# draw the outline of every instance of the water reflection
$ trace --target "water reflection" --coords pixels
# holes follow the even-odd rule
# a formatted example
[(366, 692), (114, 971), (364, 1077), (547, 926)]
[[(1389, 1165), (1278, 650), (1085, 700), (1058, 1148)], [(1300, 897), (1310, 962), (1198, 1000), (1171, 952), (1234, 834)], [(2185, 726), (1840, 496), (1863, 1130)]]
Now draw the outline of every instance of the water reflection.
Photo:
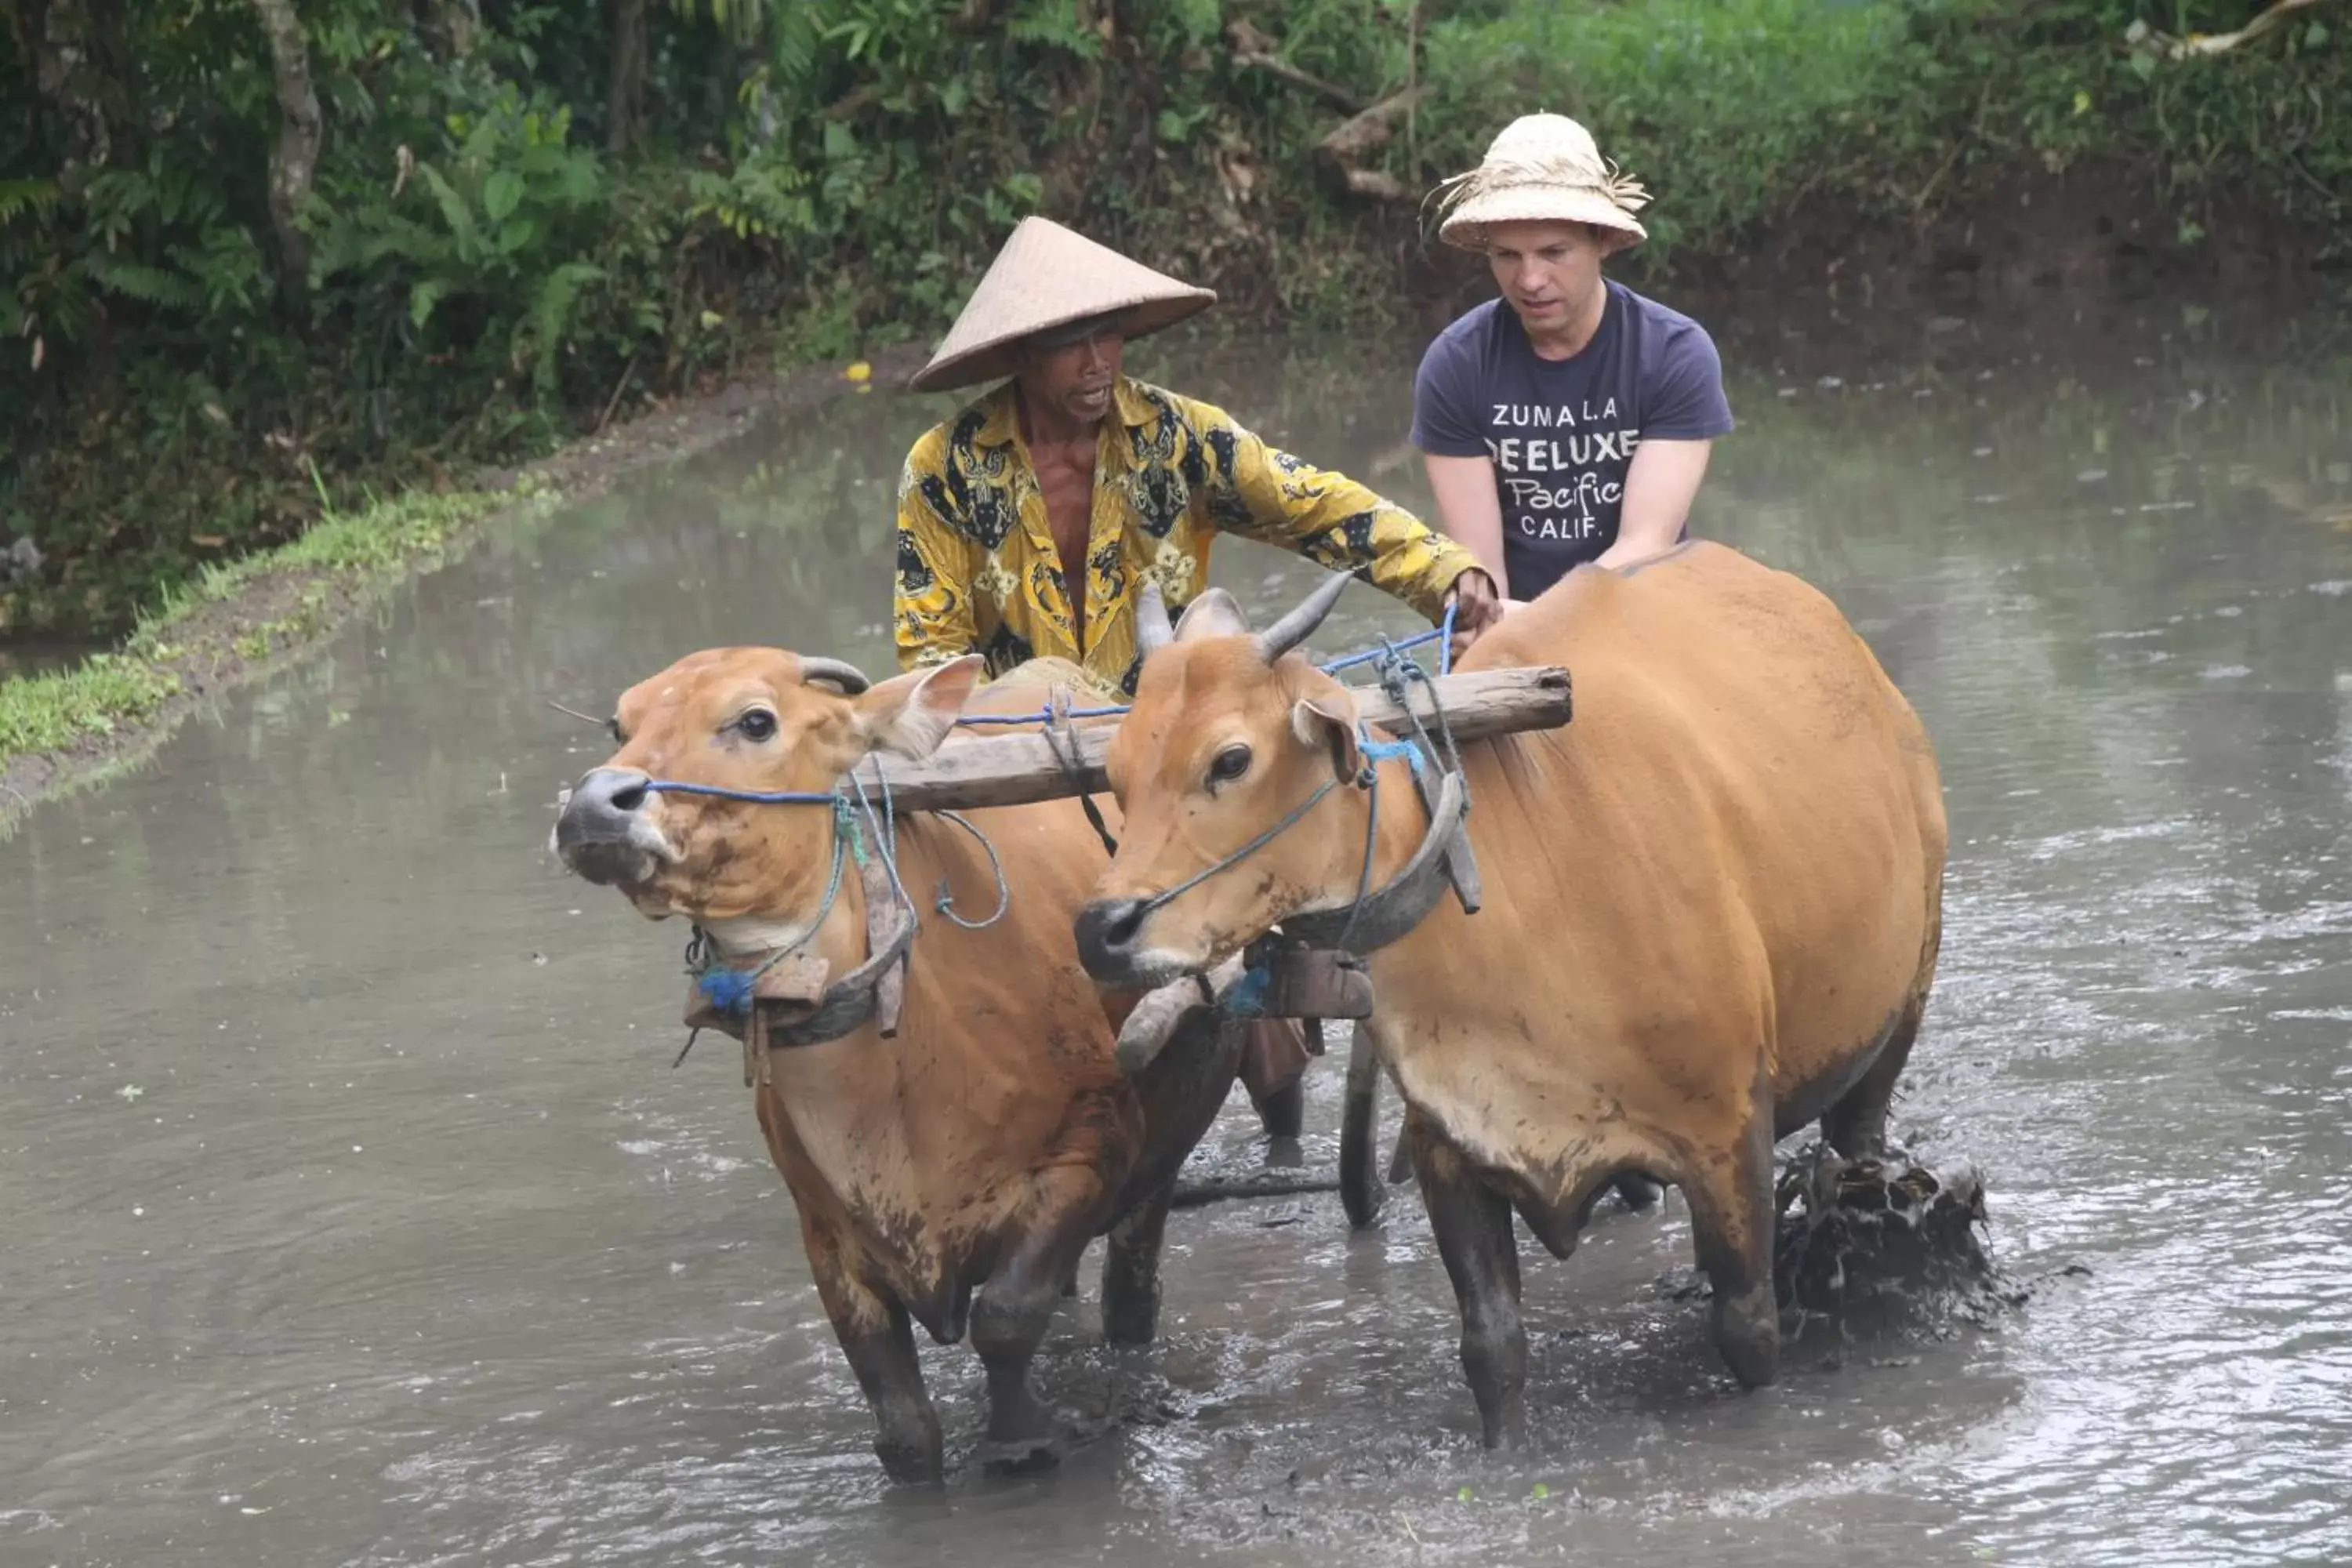
[(19, 676), (32, 676), (68, 667), (100, 648), (100, 644), (78, 641), (0, 636), (0, 679)]
[[(886, 668), (890, 504), (904, 448), (948, 401), (863, 397), (759, 433), (721, 457), (499, 537), (301, 669), (192, 726), (149, 771), (34, 816), (0, 858), (0, 1152), (12, 1220), (0, 1400), (0, 1556), (11, 1561), (518, 1562), (1508, 1561), (1661, 1552), (1686, 1563), (2291, 1562), (2352, 1553), (2339, 1497), (2352, 1432), (2352, 378), (2232, 361), (2196, 341), (2129, 341), (2069, 384), (2015, 353), (1957, 350), (1906, 365), (1754, 354), (1695, 526), (1812, 578), (1846, 606), (1924, 710), (1944, 758), (1955, 839), (1944, 978), (1895, 1121), (1916, 1145), (1986, 1165), (2000, 1256), (2043, 1289), (2017, 1320), (1946, 1341), (1806, 1344), (1779, 1388), (1743, 1398), (1713, 1369), (1699, 1314), (1654, 1284), (1689, 1256), (1684, 1215), (1605, 1217), (1570, 1266), (1529, 1259), (1533, 1451), (1486, 1459), (1454, 1364), (1452, 1298), (1408, 1194), (1378, 1235), (1352, 1239), (1327, 1197), (1192, 1211), (1171, 1227), (1164, 1341), (1141, 1355), (1103, 1350), (1089, 1301), (1058, 1327), (1040, 1375), (1072, 1419), (1105, 1433), (1052, 1478), (907, 1497), (881, 1486), (861, 1405), (802, 1270), (791, 1215), (721, 1051), (673, 1072), (678, 943), (540, 857), (551, 791), (605, 749), (545, 699), (598, 713), (629, 681), (698, 646), (777, 641)], [(1402, 432), (1412, 345), (1349, 363), (1198, 356), (1167, 376), (1296, 448), (1426, 504)], [(1214, 574), (1263, 616), (1307, 580), (1288, 556), (1234, 542)], [(924, 1352), (956, 1454), (977, 1438), (979, 1372), (962, 1348)], [(1352, 593), (1330, 640), (1416, 628), (1402, 606)], [(1310, 1157), (1329, 1160), (1338, 1074), (1315, 1074)], [(1245, 1112), (1214, 1136), (1245, 1150)]]

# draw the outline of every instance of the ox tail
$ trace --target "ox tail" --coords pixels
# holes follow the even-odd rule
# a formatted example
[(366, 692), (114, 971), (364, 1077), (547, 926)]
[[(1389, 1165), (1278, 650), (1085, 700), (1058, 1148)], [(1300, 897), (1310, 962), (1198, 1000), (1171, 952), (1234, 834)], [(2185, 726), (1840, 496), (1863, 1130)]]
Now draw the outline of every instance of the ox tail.
[(1927, 906), (1924, 936), (1919, 963), (1915, 977), (1909, 1005), (1915, 1013), (1923, 1015), (1938, 969), (1943, 925), (1943, 897), (1947, 871), (1939, 858), (1927, 879)]
[(1347, 1077), (1339, 1149), (1339, 1189), (1345, 1211), (1352, 1227), (1360, 1229), (1371, 1226), (1378, 1219), (1385, 1196), (1376, 1144), (1380, 1058), (1378, 1047), (1366, 1026), (1360, 1021), (1354, 1030)]
[(1412, 1155), (1405, 1131), (1401, 1126), (1392, 1152), (1387, 1174), (1389, 1184), (1401, 1184), (1412, 1177), (1413, 1170)]

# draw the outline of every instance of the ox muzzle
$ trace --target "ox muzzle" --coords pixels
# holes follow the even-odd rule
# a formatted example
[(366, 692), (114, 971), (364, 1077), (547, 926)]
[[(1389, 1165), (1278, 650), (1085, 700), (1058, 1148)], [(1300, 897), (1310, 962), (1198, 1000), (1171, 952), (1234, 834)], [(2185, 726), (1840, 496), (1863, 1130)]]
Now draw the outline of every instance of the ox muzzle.
[(601, 767), (590, 771), (564, 795), (551, 837), (551, 847), (569, 871), (597, 886), (629, 886), (647, 882), (660, 864), (675, 858), (674, 851), (646, 811), (652, 796), (647, 774), (634, 769)]
[(1176, 978), (1169, 973), (1144, 973), (1152, 955), (1139, 942), (1150, 908), (1148, 901), (1139, 898), (1095, 900), (1082, 906), (1076, 919), (1074, 933), (1080, 963), (1090, 976), (1101, 984), (1156, 985)]

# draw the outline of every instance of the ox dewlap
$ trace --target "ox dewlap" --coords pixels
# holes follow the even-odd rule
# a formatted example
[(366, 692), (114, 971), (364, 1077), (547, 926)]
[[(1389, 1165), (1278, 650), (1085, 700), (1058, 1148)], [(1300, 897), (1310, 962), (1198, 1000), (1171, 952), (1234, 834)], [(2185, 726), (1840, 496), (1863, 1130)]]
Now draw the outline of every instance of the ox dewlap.
[(1586, 347), (1563, 361), (1538, 357), (1516, 314), (1498, 298), (1460, 316), (1429, 345), (1416, 376), (1412, 443), (1426, 454), (1451, 457), (1490, 457), (1495, 465), (1510, 597), (1532, 600), (1576, 565), (1596, 559), (1619, 537), (1624, 479), (1634, 450), (1643, 440), (1715, 438), (1733, 430), (1717, 347), (1697, 321), (1608, 280), (1608, 300), (1600, 327)]

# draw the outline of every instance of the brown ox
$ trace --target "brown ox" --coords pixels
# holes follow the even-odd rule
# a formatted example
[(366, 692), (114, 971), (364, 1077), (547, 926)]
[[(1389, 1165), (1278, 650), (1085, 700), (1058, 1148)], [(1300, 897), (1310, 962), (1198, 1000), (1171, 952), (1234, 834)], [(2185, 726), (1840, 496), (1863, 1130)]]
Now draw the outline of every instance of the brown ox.
[[(1812, 1119), (1849, 1157), (1880, 1148), (1889, 1098), (1917, 1030), (1937, 956), (1946, 828), (1932, 750), (1912, 710), (1831, 602), (1801, 581), (1714, 543), (1693, 543), (1632, 573), (1580, 569), (1479, 640), (1464, 667), (1566, 665), (1574, 676), (1578, 714), (1567, 728), (1500, 737), (1463, 749), (1484, 908), (1469, 916), (1450, 898), (1370, 961), (1376, 1002), (1370, 1032), (1406, 1103), (1406, 1141), (1463, 1318), (1462, 1357), (1490, 1447), (1523, 1431), (1524, 1344), (1513, 1209), (1555, 1256), (1567, 1257), (1600, 1187), (1634, 1171), (1681, 1185), (1714, 1296), (1714, 1342), (1743, 1384), (1772, 1380), (1780, 1351), (1772, 1276), (1772, 1145)], [(1261, 637), (1249, 637), (1230, 599), (1202, 596), (1144, 664), (1137, 697), (1107, 759), (1126, 820), (1120, 849), (1077, 926), (1081, 958), (1098, 980), (1136, 985), (1202, 970), (1296, 913), (1345, 908), (1357, 897), (1370, 813), (1352, 698), (1341, 685), (1289, 651), (1328, 610), (1343, 578)], [(1416, 846), (1425, 823), (1401, 761), (1382, 762), (1371, 884), (1379, 888)], [(1258, 848), (1168, 898), (1292, 813), (1335, 775), (1340, 785)]]
[[(1105, 853), (1075, 801), (970, 813), (999, 853), (1009, 897), (1002, 921), (970, 931), (933, 910), (943, 878), (965, 918), (984, 919), (997, 900), (987, 849), (962, 828), (927, 814), (898, 820), (898, 870), (920, 912), (896, 1037), (883, 1038), (876, 1020), (830, 1042), (769, 1050), (756, 1087), (758, 1121), (796, 1205), (814, 1285), (877, 1422), (877, 1452), (895, 1479), (936, 1479), (942, 1471), (942, 1435), (919, 1370), (910, 1320), (947, 1344), (969, 1333), (989, 1375), (989, 1460), (1014, 1464), (1051, 1453), (1050, 1418), (1028, 1387), (1029, 1362), (1090, 1237), (1108, 1232), (1101, 1310), (1108, 1340), (1140, 1343), (1156, 1329), (1158, 1253), (1178, 1167), (1215, 1115), (1235, 1076), (1231, 1035), (1162, 1056), (1167, 1069), (1129, 1083), (1115, 1066), (1113, 1033), (1135, 998), (1106, 995), (1077, 967), (1069, 930)], [(874, 749), (920, 757), (940, 743), (961, 711), (1036, 712), (1044, 688), (1010, 680), (972, 696), (978, 657), (871, 687), (847, 665), (743, 647), (693, 654), (624, 694), (613, 726), (621, 749), (573, 787), (553, 838), (572, 872), (620, 889), (643, 914), (693, 921), (724, 955), (776, 954), (803, 938), (836, 980), (867, 959), (866, 901), (852, 868), (820, 925), (835, 856), (835, 813), (824, 804), (761, 804), (647, 788), (656, 780), (758, 792), (829, 792)]]

